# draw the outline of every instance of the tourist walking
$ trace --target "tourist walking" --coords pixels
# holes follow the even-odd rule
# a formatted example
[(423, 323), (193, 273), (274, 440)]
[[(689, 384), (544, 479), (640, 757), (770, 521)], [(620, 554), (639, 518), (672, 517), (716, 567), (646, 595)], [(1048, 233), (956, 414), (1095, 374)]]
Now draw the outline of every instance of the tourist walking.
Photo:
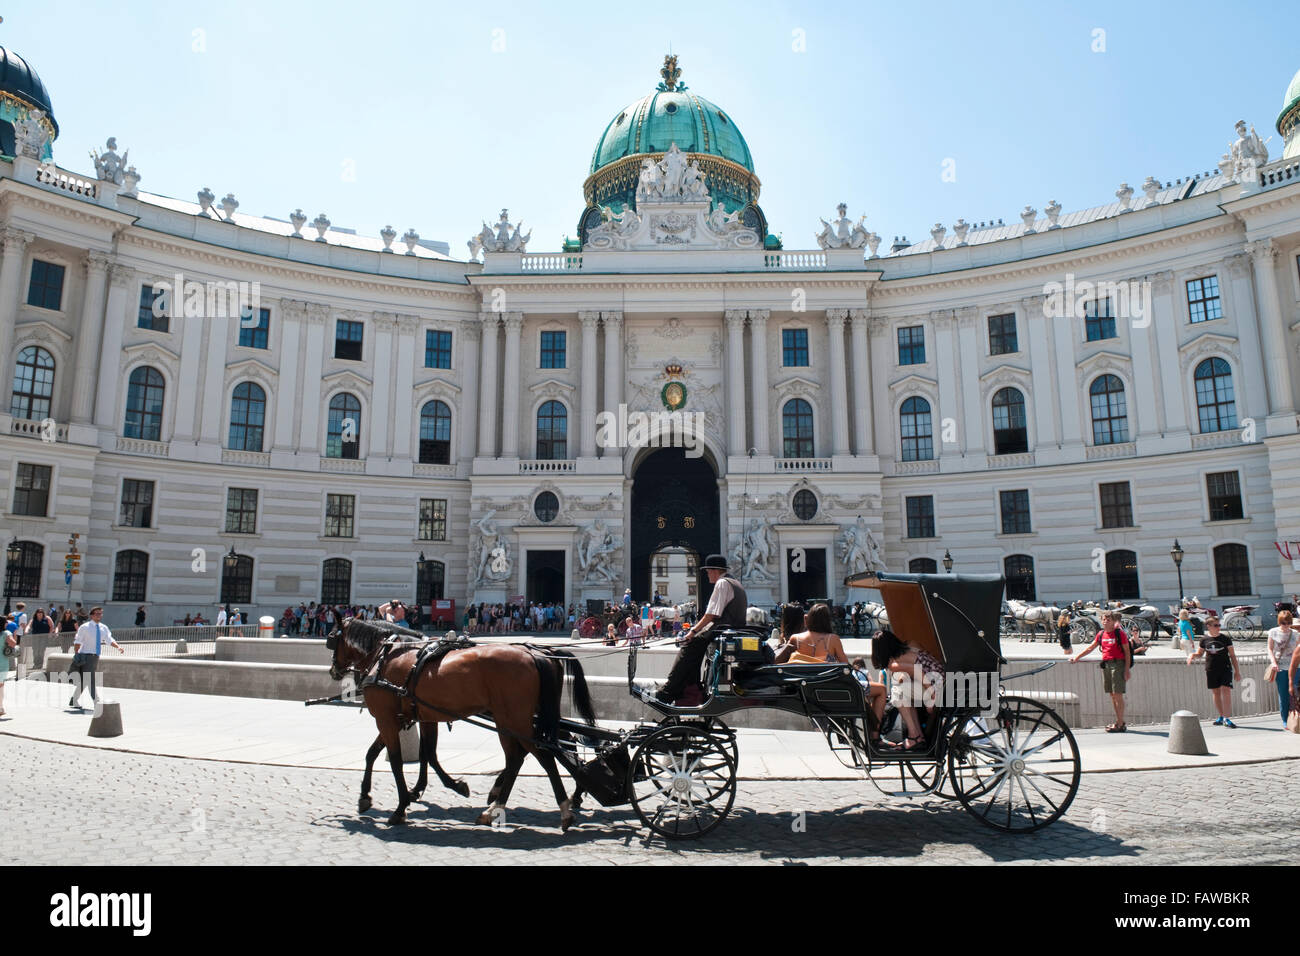
[(1300, 643), (1300, 631), (1293, 626), (1293, 615), (1291, 611), (1281, 610), (1277, 616), (1278, 626), (1269, 631), (1267, 645), (1270, 663), (1266, 672), (1266, 680), (1271, 672), (1278, 692), (1280, 716), (1285, 726), (1291, 706), (1290, 679), (1288, 675), (1290, 661)]
[(1217, 617), (1210, 617), (1206, 623), (1207, 636), (1200, 641), (1199, 648), (1187, 658), (1188, 665), (1202, 656), (1206, 657), (1207, 686), (1210, 690), (1219, 716), (1213, 723), (1218, 726), (1236, 727), (1231, 718), (1233, 680), (1241, 681), (1241, 673), (1231, 637), (1220, 633), (1220, 625)]
[(1190, 612), (1185, 608), (1179, 611), (1178, 632), (1179, 644), (1185, 648), (1189, 649), (1195, 646), (1195, 636), (1193, 627), (1190, 620)]
[[(4, 717), (6, 713), (4, 707), (4, 695), (5, 685), (9, 678), (11, 670), (11, 662), (16, 660), (18, 644), (17, 638), (7, 627), (1, 632), (3, 636), (0, 648), (0, 717)], [(8, 626), (8, 619), (0, 614), (0, 619)]]
[(1127, 682), (1131, 678), (1132, 648), (1128, 637), (1119, 625), (1121, 615), (1114, 611), (1106, 611), (1102, 613), (1103, 630), (1098, 632), (1086, 649), (1070, 658), (1071, 662), (1078, 662), (1098, 646), (1102, 647), (1103, 690), (1110, 695), (1116, 719), (1114, 723), (1107, 726), (1106, 732), (1126, 732), (1125, 711), (1125, 695)]
[(141, 628), (145, 626), (147, 616), (145, 606), (142, 605), (137, 608), (134, 627)]
[(80, 707), (80, 700), (84, 687), (85, 675), (89, 673), (92, 702), (98, 703), (95, 676), (101, 652), (107, 646), (115, 647), (124, 655), (125, 649), (113, 639), (110, 629), (102, 623), (103, 608), (96, 606), (91, 609), (89, 619), (78, 630), (73, 642), (73, 659), (69, 672), (70, 676), (74, 673), (73, 694), (68, 707)]

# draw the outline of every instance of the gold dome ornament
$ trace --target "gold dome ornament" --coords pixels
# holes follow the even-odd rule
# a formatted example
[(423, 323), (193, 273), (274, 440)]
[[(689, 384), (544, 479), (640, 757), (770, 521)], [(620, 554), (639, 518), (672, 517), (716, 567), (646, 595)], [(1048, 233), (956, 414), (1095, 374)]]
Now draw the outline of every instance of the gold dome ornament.
[(671, 381), (666, 383), (661, 391), (661, 398), (664, 405), (669, 411), (677, 411), (685, 405), (687, 396), (686, 386), (681, 381)]

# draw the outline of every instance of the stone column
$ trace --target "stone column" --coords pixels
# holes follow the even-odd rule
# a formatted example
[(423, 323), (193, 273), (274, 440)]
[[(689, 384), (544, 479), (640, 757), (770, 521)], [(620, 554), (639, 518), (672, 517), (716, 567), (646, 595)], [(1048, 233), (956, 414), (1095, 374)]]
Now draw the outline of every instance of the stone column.
[(849, 456), (848, 406), (844, 344), (844, 327), (848, 314), (848, 309), (828, 309), (825, 313), (829, 339), (829, 349), (831, 396), (831, 420), (832, 456)]
[(582, 342), (579, 360), (580, 392), (579, 411), (580, 454), (584, 458), (594, 458), (597, 450), (595, 442), (597, 403), (597, 327), (601, 313), (593, 311), (583, 311), (578, 313), (582, 328)]
[[(958, 410), (961, 406), (961, 386), (955, 329), (956, 317), (954, 310), (936, 310), (929, 313), (929, 325), (934, 335), (934, 352), (933, 359), (939, 386), (938, 408), (932, 411), (932, 432), (936, 455), (942, 459), (946, 450), (942, 443), (945, 422), (950, 419), (956, 420)], [(955, 457), (950, 455), (949, 462)]]
[[(35, 238), (34, 234), (8, 226), (0, 236), (3, 243), (3, 258), (0, 264), (0, 363), (0, 388), (12, 381), (14, 358), (11, 354), (15, 321), (19, 305), (20, 283), (27, 245)], [(7, 402), (2, 410), (8, 412)], [(7, 389), (3, 392), (7, 397), (10, 393)]]
[(319, 427), (322, 414), (322, 377), (326, 350), (325, 324), (330, 314), (328, 307), (319, 303), (307, 303), (305, 320), (306, 338), (304, 349), (304, 371), (301, 388), (302, 406), (298, 448), (318, 456), (324, 454), (324, 439)]
[(460, 458), (471, 461), (475, 456), (476, 436), (473, 425), (478, 416), (478, 391), (471, 386), (472, 378), (480, 363), (479, 350), (482, 328), (476, 320), (462, 323), (455, 332), (462, 344), (462, 353), (459, 378), (463, 385), (458, 419), (453, 421), (453, 430), (458, 429)]
[[(203, 391), (205, 398), (201, 412), (201, 423), (200, 438), (205, 443), (223, 445), (224, 441), (220, 433), (220, 426), (227, 401), (224, 389), (225, 367), (230, 336), (230, 324), (239, 321), (237, 317), (214, 315), (208, 319), (208, 337), (205, 356), (206, 366)], [(179, 387), (186, 387), (183, 380)], [(188, 323), (195, 320), (184, 320)]]
[[(74, 374), (76, 385), (73, 392), (72, 419), (74, 423), (90, 424), (97, 387), (97, 373), (101, 354), (103, 318), (105, 305), (107, 272), (111, 259), (110, 254), (92, 250), (85, 255), (86, 279), (80, 323), (77, 333), (77, 347)], [(7, 348), (3, 354), (6, 365), (10, 364)]]
[[(1275, 265), (1280, 251), (1270, 237), (1245, 244), (1252, 261), (1256, 290), (1258, 322), (1265, 366), (1270, 417), (1286, 415), (1293, 418), (1294, 406), (1287, 341), (1287, 327), (1284, 323), (1276, 279)], [(1294, 420), (1287, 431), (1295, 431)], [(1268, 434), (1275, 434), (1271, 426)]]
[(865, 309), (850, 309), (852, 363), (854, 374), (853, 396), (854, 400), (854, 453), (859, 456), (875, 455), (872, 429), (871, 368), (869, 342), (869, 330), (870, 320), (869, 311)]
[[(1154, 346), (1156, 331), (1153, 327), (1154, 315), (1146, 315), (1144, 327), (1130, 326), (1130, 339), (1134, 373), (1134, 396), (1126, 405), (1129, 416), (1129, 441), (1136, 442), (1160, 438), (1163, 430), (1157, 418), (1159, 379), (1161, 373)], [(1160, 283), (1169, 283), (1171, 273), (1160, 273), (1143, 277), (1140, 281), (1153, 289)], [(1088, 397), (1089, 379), (1083, 379), (1080, 401), (1091, 402)], [(1091, 443), (1091, 414), (1085, 431)], [(1154, 296), (1150, 310), (1154, 313)]]
[(276, 416), (274, 427), (273, 449), (279, 451), (290, 451), (296, 447), (296, 436), (293, 428), (300, 398), (298, 367), (300, 358), (302, 325), (306, 317), (306, 304), (300, 301), (282, 298), (279, 311), (280, 325), (280, 338), (278, 380), (278, 393), (275, 400)]
[(481, 358), (482, 368), (480, 382), (479, 434), (478, 453), (481, 458), (496, 458), (497, 379), (498, 367), (498, 328), (500, 321), (500, 312), (483, 312), (479, 318), (482, 329)]
[[(179, 316), (173, 319), (172, 332), (181, 338), (179, 383), (186, 383), (186, 387), (179, 388), (166, 400), (174, 402), (174, 419), (172, 437), (180, 442), (193, 442), (201, 430), (201, 415), (199, 399), (201, 388), (200, 362), (205, 351), (204, 345), (205, 319), (201, 317), (189, 317)], [(219, 390), (213, 400), (219, 406), (224, 399)], [(173, 297), (181, 294), (173, 289)]]
[[(371, 313), (371, 324), (374, 330), (374, 356), (373, 365), (375, 369), (386, 368), (389, 374), (374, 376), (370, 405), (369, 427), (365, 429), (357, 428), (363, 443), (358, 450), (359, 457), (383, 456), (386, 452), (392, 418), (392, 390), (395, 384), (394, 347), (397, 318), (395, 313), (376, 311)], [(406, 400), (409, 405), (410, 395), (409, 389), (406, 393)], [(406, 353), (409, 359), (413, 351)]]
[[(1188, 430), (1183, 387), (1183, 376), (1178, 364), (1174, 360), (1179, 356), (1178, 343), (1178, 326), (1172, 299), (1172, 272), (1158, 273), (1153, 278), (1152, 324), (1150, 328), (1155, 332), (1155, 352), (1163, 361), (1154, 368), (1159, 374), (1163, 396), (1158, 408), (1164, 415), (1157, 417), (1162, 433), (1180, 433)], [(1190, 392), (1192, 386), (1189, 380), (1187, 387)]]
[(727, 330), (727, 379), (728, 455), (742, 455), (746, 454), (745, 439), (745, 410), (744, 397), (745, 393), (743, 343), (743, 332), (746, 315), (745, 310), (729, 310), (724, 313)]
[[(417, 339), (420, 323), (416, 317), (408, 315), (397, 315), (397, 333), (393, 382), (392, 386), (394, 393), (390, 401), (393, 414), (392, 457), (401, 461), (411, 458), (411, 444), (413, 430), (413, 416), (419, 412), (413, 405), (412, 395), (415, 363), (422, 351), (417, 344)], [(453, 428), (459, 427), (459, 423), (453, 421)], [(455, 455), (451, 454), (450, 461), (455, 462)]]
[[(604, 366), (604, 409), (617, 417), (618, 407), (622, 400), (622, 386), (625, 374), (621, 332), (624, 313), (620, 311), (602, 311), (605, 341)], [(616, 449), (605, 449), (606, 455), (614, 455), (618, 453)]]
[[(1049, 338), (1052, 321), (1046, 314), (1044, 295), (1025, 297), (1022, 302), (1031, 372), (1032, 396), (1026, 396), (1026, 400), (1031, 406), (1034, 417), (1037, 447), (1043, 449), (1060, 441), (1053, 404), (1053, 395), (1061, 388), (1055, 371)], [(992, 393), (983, 397), (979, 411), (981, 434), (988, 436), (990, 442), (988, 449), (990, 456), (996, 452), (996, 446), (992, 441)], [(1067, 319), (1063, 326), (1067, 335), (1067, 347), (1072, 340), (1069, 336), (1070, 325)]]
[(519, 458), (520, 380), (520, 347), (522, 326), (524, 319), (522, 312), (507, 312), (502, 315), (505, 331), (504, 382), (507, 386), (503, 389), (501, 458)]
[(118, 373), (120, 368), (122, 343), (127, 314), (132, 305), (132, 293), (136, 287), (136, 274), (134, 269), (115, 263), (110, 270), (110, 283), (105, 318), (99, 368), (95, 410), (95, 425), (114, 431), (118, 392)]
[[(1219, 267), (1221, 303), (1224, 314), (1235, 318), (1239, 354), (1241, 358), (1240, 372), (1234, 381), (1237, 419), (1266, 417), (1269, 408), (1266, 368), (1260, 334), (1261, 328), (1256, 300), (1251, 257), (1243, 252), (1226, 258)], [(1192, 376), (1197, 363), (1191, 361), (1183, 371), (1183, 375)], [(1190, 315), (1185, 319), (1180, 308), (1179, 323), (1188, 322)], [(1189, 381), (1188, 388), (1194, 399), (1194, 381)], [(1265, 428), (1262, 437), (1276, 433)], [(1196, 424), (1199, 430), (1199, 413)]]
[(753, 402), (753, 446), (758, 457), (770, 455), (770, 436), (769, 411), (771, 398), (768, 386), (768, 354), (767, 327), (770, 314), (769, 309), (750, 309), (749, 314), (751, 337), (751, 367)]
[[(980, 396), (980, 384), (976, 357), (983, 353), (979, 325), (979, 310), (975, 307), (964, 307), (956, 311), (957, 327), (957, 340), (955, 370), (958, 380), (958, 400), (965, 413), (964, 422), (961, 414), (953, 414), (954, 419), (963, 422), (957, 445), (966, 457), (983, 455), (985, 447)], [(937, 448), (942, 449), (941, 454), (950, 450), (942, 442), (944, 428), (941, 420), (938, 425)]]

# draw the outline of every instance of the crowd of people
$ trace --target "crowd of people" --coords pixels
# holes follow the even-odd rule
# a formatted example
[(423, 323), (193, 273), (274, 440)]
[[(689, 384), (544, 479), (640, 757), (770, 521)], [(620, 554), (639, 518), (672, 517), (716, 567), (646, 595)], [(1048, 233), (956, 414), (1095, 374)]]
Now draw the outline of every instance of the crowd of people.
[(577, 626), (578, 612), (576, 605), (570, 604), (566, 607), (560, 602), (529, 602), (525, 604), (518, 603), (496, 604), (481, 603), (468, 606), (462, 614), (462, 625), (465, 633), (482, 635), (501, 634), (523, 631), (536, 632), (568, 632)]

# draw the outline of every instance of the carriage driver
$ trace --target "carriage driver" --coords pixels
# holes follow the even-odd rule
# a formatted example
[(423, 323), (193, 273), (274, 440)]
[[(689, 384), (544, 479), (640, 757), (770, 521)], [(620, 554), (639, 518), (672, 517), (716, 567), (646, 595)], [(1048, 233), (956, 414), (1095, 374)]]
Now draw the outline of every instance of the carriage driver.
[(702, 567), (713, 589), (705, 614), (680, 637), (685, 642), (675, 661), (665, 684), (654, 696), (663, 703), (673, 703), (681, 697), (688, 685), (699, 680), (702, 661), (711, 637), (710, 630), (715, 621), (725, 628), (746, 626), (747, 595), (740, 583), (728, 573), (725, 556), (718, 554), (708, 556)]

